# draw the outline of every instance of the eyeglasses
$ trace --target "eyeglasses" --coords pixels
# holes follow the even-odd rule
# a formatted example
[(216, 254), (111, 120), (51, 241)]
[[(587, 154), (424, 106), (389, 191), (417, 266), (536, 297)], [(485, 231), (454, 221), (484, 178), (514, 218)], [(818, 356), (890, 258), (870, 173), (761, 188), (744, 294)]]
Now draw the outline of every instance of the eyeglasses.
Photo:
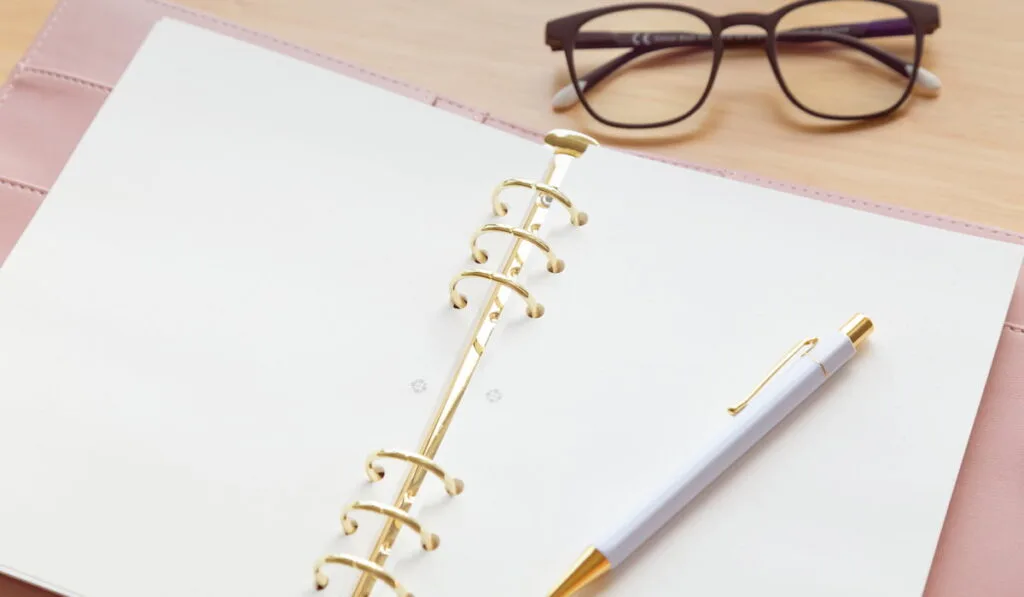
[[(693, 8), (671, 4), (645, 3), (603, 7), (550, 21), (546, 28), (546, 42), (553, 51), (564, 51), (572, 82), (556, 93), (551, 104), (561, 110), (581, 102), (589, 114), (606, 125), (624, 128), (651, 128), (675, 124), (696, 112), (709, 96), (725, 47), (763, 47), (779, 84), (788, 99), (805, 112), (825, 119), (852, 120), (882, 117), (895, 111), (908, 99), (915, 85), (934, 91), (942, 87), (938, 77), (920, 66), (925, 36), (939, 28), (939, 6), (912, 0), (801, 0), (768, 14), (746, 13), (714, 16)], [(740, 24), (760, 28), (763, 32), (727, 34), (723, 31)]]

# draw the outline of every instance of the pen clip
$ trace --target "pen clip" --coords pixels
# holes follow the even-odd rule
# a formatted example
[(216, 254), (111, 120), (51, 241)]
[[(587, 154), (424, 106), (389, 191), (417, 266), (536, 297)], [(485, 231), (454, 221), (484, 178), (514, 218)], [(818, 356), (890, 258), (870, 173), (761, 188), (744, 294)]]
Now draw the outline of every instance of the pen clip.
[(817, 343), (819, 339), (816, 337), (811, 337), (803, 340), (794, 346), (773, 368), (768, 374), (743, 401), (733, 406), (728, 408), (728, 412), (734, 416), (741, 412), (750, 402), (779, 371), (788, 363), (795, 358), (806, 355)]

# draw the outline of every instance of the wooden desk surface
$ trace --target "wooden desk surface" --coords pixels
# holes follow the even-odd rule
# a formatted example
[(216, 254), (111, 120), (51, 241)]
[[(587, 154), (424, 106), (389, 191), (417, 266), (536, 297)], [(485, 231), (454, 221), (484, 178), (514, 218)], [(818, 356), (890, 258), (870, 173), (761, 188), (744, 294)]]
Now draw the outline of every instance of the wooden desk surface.
[[(999, 0), (943, 3), (941, 29), (926, 41), (925, 64), (942, 78), (945, 87), (938, 98), (917, 96), (894, 118), (876, 124), (837, 126), (796, 116), (778, 86), (762, 53), (727, 54), (708, 104), (681, 129), (653, 133), (655, 140), (598, 127), (580, 108), (558, 115), (549, 109), (550, 96), (566, 81), (564, 58), (543, 46), (543, 24), (549, 19), (603, 3), (592, 0), (519, 0), (515, 2), (379, 0), (182, 0), (183, 4), (221, 16), (405, 80), (537, 130), (561, 126), (595, 133), (604, 143), (628, 146), (715, 166), (735, 169), (1024, 232), (1024, 199), (1018, 189), (1024, 175), (1024, 41), (1019, 34), (1019, 23), (1024, 22), (1024, 3)], [(0, 72), (7, 72), (28, 46), (56, 0), (8, 0), (0, 4)], [(776, 7), (753, 0), (697, 0), (692, 4), (719, 13)]]

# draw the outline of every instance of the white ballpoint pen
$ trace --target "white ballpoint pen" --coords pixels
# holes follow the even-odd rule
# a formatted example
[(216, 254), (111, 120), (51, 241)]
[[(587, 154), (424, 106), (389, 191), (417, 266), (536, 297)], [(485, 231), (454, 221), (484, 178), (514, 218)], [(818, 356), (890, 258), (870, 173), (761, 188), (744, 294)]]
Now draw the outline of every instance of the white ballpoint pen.
[(839, 331), (804, 340), (790, 351), (746, 399), (727, 410), (735, 417), (735, 424), (729, 427), (724, 434), (714, 439), (674, 476), (671, 482), (649, 503), (617, 527), (606, 537), (589, 548), (557, 587), (549, 593), (549, 597), (567, 597), (618, 566), (759, 441), (856, 354), (857, 348), (873, 329), (873, 324), (866, 316), (859, 314), (849, 320)]

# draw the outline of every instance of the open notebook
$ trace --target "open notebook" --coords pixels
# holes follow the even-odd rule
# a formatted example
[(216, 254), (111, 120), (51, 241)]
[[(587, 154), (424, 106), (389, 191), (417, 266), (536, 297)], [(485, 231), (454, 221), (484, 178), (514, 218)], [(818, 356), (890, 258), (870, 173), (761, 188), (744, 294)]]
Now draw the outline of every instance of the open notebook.
[[(527, 318), (521, 297), (503, 292), (504, 309), (435, 460), (467, 485), (454, 499), (433, 476), (427, 477), (410, 512), (442, 545), (425, 554), (415, 531), (401, 530), (384, 568), (418, 595), (542, 595), (594, 537), (649, 496), (680, 458), (730, 421), (726, 411), (792, 342), (866, 312), (878, 326), (869, 349), (602, 588), (602, 595), (700, 594), (904, 595), (921, 593), (1021, 260), (1023, 248), (837, 207), (594, 147), (557, 169), (559, 191), (590, 216), (586, 226), (573, 226), (562, 204), (537, 207), (525, 189), (507, 189), (508, 217), (492, 216), (490, 190), (506, 178), (544, 179), (551, 149), (278, 54), (172, 21), (157, 26), (103, 108), (0, 273), (0, 460), (8, 487), (0, 501), (0, 568), (66, 594), (92, 597), (313, 595), (312, 564), (328, 553), (369, 556), (384, 522), (373, 513), (355, 512), (361, 528), (345, 537), (338, 520), (342, 507), (356, 500), (392, 503), (409, 466), (385, 459), (386, 478), (371, 485), (363, 472), (365, 456), (381, 448), (415, 450), (495, 284), (475, 278), (458, 283), (468, 308), (451, 309), (448, 282), (463, 269), (499, 269), (512, 237), (495, 231), (478, 239), (492, 258), (480, 266), (470, 260), (469, 238), (486, 224), (516, 225), (527, 212), (544, 218), (539, 234), (567, 267), (553, 276), (535, 248), (514, 280), (546, 309), (543, 318)], [(350, 594), (360, 574), (332, 564), (328, 594)]]

